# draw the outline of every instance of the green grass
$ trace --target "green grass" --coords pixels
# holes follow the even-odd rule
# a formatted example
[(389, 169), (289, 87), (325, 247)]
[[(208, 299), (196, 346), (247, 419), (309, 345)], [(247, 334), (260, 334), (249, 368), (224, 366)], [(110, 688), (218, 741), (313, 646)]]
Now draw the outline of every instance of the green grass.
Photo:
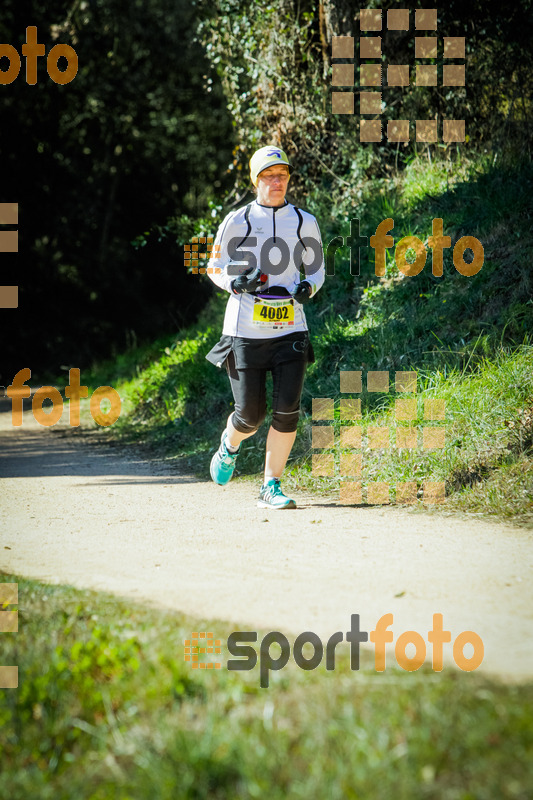
[[(273, 674), (269, 689), (260, 689), (258, 671), (192, 671), (183, 659), (183, 642), (193, 630), (212, 630), (224, 643), (232, 628), (220, 621), (194, 620), (172, 612), (149, 609), (105, 595), (3, 575), (1, 580), (19, 583), (19, 633), (3, 635), (3, 663), (19, 665), (19, 689), (0, 691), (0, 796), (14, 800), (118, 800), (230, 798), (356, 798), (360, 800), (389, 797), (407, 800), (527, 800), (533, 780), (533, 685), (509, 686), (448, 667), (436, 674), (428, 666), (410, 674), (388, 664), (384, 673), (376, 673), (369, 658), (363, 658), (361, 670), (351, 672), (346, 654), (341, 657), (334, 672), (299, 670), (291, 659), (284, 669)], [(224, 647), (221, 658), (224, 665), (228, 656)]]
[[(432, 276), (430, 254), (425, 269), (417, 277), (406, 277), (397, 271), (393, 248), (389, 251), (386, 277), (379, 279), (373, 275), (373, 263), (363, 264), (360, 278), (350, 275), (347, 248), (339, 249), (334, 276), (329, 276), (316, 300), (305, 307), (317, 360), (309, 369), (303, 396), (299, 435), (286, 472), (289, 488), (301, 486), (320, 492), (333, 488), (333, 481), (311, 476), (311, 406), (313, 397), (339, 397), (339, 370), (414, 370), (420, 375), (420, 415), (422, 398), (436, 392), (447, 401), (447, 443), (443, 452), (384, 454), (370, 460), (370, 476), (395, 483), (406, 479), (446, 481), (448, 505), (526, 523), (532, 520), (530, 433), (518, 446), (515, 432), (520, 428), (518, 411), (533, 406), (530, 335), (533, 328), (533, 290), (530, 265), (533, 240), (530, 218), (530, 198), (533, 191), (533, 168), (530, 161), (491, 166), (485, 159), (427, 162), (421, 157), (414, 159), (403, 173), (363, 187), (358, 212), (348, 209), (349, 199), (337, 198), (336, 211), (320, 196), (310, 199), (310, 209), (319, 214), (324, 241), (339, 233), (348, 234), (346, 219), (359, 214), (363, 233), (370, 235), (384, 217), (393, 216), (395, 242), (409, 233), (427, 241), (433, 218), (443, 217), (445, 234), (455, 243), (460, 236), (475, 235), (483, 244), (486, 260), (480, 272), (470, 278), (459, 274), (452, 264), (452, 249), (445, 250), (443, 278)], [(219, 338), (227, 295), (216, 291), (195, 325), (149, 347), (130, 351), (106, 365), (96, 365), (88, 383), (114, 385), (126, 401), (121, 420), (109, 431), (126, 442), (142, 442), (173, 459), (186, 469), (204, 475), (232, 402), (227, 376), (207, 362), (204, 356)], [(243, 446), (237, 474), (256, 477), (264, 462), (265, 426)], [(389, 425), (387, 398), (366, 396), (364, 410), (372, 416), (382, 407)]]
[[(389, 483), (393, 489), (396, 483), (416, 480), (419, 487), (426, 481), (445, 481), (448, 507), (492, 514), (524, 524), (533, 525), (533, 346), (524, 346), (510, 353), (500, 350), (495, 358), (477, 360), (475, 370), (423, 370), (418, 372), (417, 395), (362, 392), (362, 419), (354, 421), (366, 431), (369, 425), (389, 428), (389, 442), (394, 446), (399, 429), (410, 426), (444, 429), (444, 448), (423, 449), (422, 431), (418, 430), (418, 449), (397, 448), (370, 450), (370, 439), (363, 435), (362, 449), (364, 468), (363, 485), (370, 480)], [(306, 419), (298, 446), (303, 453), (291, 473), (300, 485), (311, 491), (317, 479), (312, 475), (311, 421)], [(336, 407), (334, 423), (336, 446), (323, 452), (333, 454), (337, 466), (342, 454), (351, 452), (340, 447), (340, 427), (352, 423), (340, 421), (339, 401), (344, 395), (331, 382), (326, 388), (326, 396), (335, 398)], [(397, 421), (395, 411), (395, 400), (416, 397), (416, 418), (410, 421)], [(423, 420), (426, 400), (442, 399), (445, 404), (445, 420)], [(337, 488), (339, 479), (337, 471), (337, 477), (320, 479), (322, 490)]]

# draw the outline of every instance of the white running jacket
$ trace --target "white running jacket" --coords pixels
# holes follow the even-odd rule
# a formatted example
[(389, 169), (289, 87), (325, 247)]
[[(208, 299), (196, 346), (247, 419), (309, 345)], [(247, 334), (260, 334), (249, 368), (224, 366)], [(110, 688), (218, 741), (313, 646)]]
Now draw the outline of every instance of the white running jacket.
[[(264, 206), (255, 201), (227, 215), (218, 229), (211, 257), (208, 264), (207, 274), (216, 285), (230, 293), (224, 318), (223, 335), (253, 338), (268, 338), (308, 329), (302, 304), (292, 300), (261, 300), (253, 294), (245, 293), (238, 295), (232, 294), (230, 285), (237, 275), (252, 267), (260, 266), (262, 272), (268, 275), (268, 280), (254, 293), (260, 296), (265, 290), (276, 286), (283, 287), (291, 294), (304, 278), (311, 284), (313, 297), (323, 284), (325, 273), (323, 250), (319, 228), (315, 216), (287, 202), (279, 207)], [(292, 308), (278, 310), (287, 304)], [(300, 275), (300, 266), (305, 275)], [(274, 320), (269, 324), (270, 316)]]

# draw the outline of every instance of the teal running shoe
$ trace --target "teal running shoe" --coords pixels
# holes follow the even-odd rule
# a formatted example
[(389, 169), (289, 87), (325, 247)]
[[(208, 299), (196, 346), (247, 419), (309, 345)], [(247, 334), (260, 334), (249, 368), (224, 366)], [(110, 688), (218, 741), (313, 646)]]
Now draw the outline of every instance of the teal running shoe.
[(292, 509), (297, 507), (295, 501), (285, 496), (282, 491), (279, 478), (270, 478), (265, 485), (261, 486), (259, 498), (256, 506), (260, 508), (283, 509)]
[(226, 485), (232, 478), (235, 467), (235, 463), (238, 455), (238, 451), (234, 453), (230, 453), (227, 448), (225, 443), (226, 437), (226, 430), (224, 430), (221, 437), (221, 443), (217, 451), (211, 460), (210, 473), (213, 481), (219, 485)]

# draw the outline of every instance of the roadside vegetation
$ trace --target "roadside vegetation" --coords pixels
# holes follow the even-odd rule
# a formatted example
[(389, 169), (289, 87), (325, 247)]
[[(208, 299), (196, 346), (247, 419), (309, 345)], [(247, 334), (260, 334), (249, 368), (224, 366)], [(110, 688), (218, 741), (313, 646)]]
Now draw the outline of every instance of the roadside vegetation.
[[(394, 242), (413, 234), (427, 244), (433, 218), (441, 218), (453, 245), (445, 253), (443, 277), (432, 276), (430, 252), (423, 272), (411, 278), (400, 273), (390, 248), (383, 278), (374, 275), (373, 249), (362, 250), (361, 275), (350, 275), (348, 248), (338, 248), (334, 271), (306, 311), (317, 361), (308, 370), (297, 437), (283, 487), (339, 496), (340, 371), (377, 371), (417, 372), (416, 421), (420, 427), (428, 400), (445, 400), (446, 418), (429, 422), (446, 433), (443, 449), (413, 448), (371, 450), (363, 436), (363, 503), (369, 480), (388, 483), (444, 481), (445, 507), (533, 526), (533, 487), (532, 94), (530, 0), (505, 3), (451, 0), (438, 10), (439, 37), (465, 37), (466, 86), (383, 87), (381, 123), (393, 120), (465, 120), (465, 143), (359, 143), (356, 116), (331, 113), (332, 36), (353, 36), (359, 56), (360, 19), (346, 0), (253, 3), (227, 0), (96, 1), (30, 5), (32, 22), (49, 38), (74, 45), (81, 65), (74, 84), (29, 90), (22, 76), (6, 91), (2, 149), (5, 200), (21, 199), (21, 252), (11, 274), (23, 274), (15, 335), (9, 313), (4, 315), (2, 385), (27, 363), (37, 384), (61, 385), (69, 366), (82, 368), (82, 384), (113, 386), (123, 398), (122, 416), (109, 430), (97, 429), (85, 406), (88, 427), (118, 444), (144, 447), (204, 479), (232, 402), (228, 378), (204, 359), (221, 334), (226, 297), (204, 276), (186, 273), (182, 248), (194, 235), (213, 234), (226, 212), (250, 200), (247, 164), (251, 153), (263, 144), (281, 143), (296, 166), (288, 198), (317, 216), (325, 246), (333, 237), (350, 235), (350, 219), (359, 218), (362, 235), (370, 237), (384, 218), (394, 219)], [(507, 685), (448, 667), (436, 675), (427, 664), (412, 674), (389, 666), (379, 675), (367, 656), (353, 673), (345, 652), (335, 672), (299, 670), (292, 661), (261, 690), (257, 671), (192, 670), (183, 658), (183, 642), (194, 631), (211, 630), (224, 642), (231, 630), (227, 622), (189, 618), (99, 594), (3, 575), (1, 580), (19, 582), (19, 633), (2, 633), (2, 664), (19, 666), (19, 689), (0, 691), (0, 798), (12, 800), (204, 800), (258, 798), (272, 800), (529, 800), (533, 783), (533, 684)], [(334, 399), (335, 478), (312, 474), (312, 398)], [(360, 424), (390, 428), (390, 445), (407, 422), (395, 418), (395, 394), (362, 389)], [(383, 70), (392, 52), (397, 64), (415, 64), (414, 12), (426, 6), (418, 0), (409, 5), (410, 29), (383, 31)], [(459, 274), (452, 263), (452, 247), (463, 235), (477, 237), (484, 247), (484, 267), (471, 278)], [(268, 423), (242, 447), (236, 478), (255, 481), (262, 466)], [(5, 0), (0, 31), (15, 45), (28, 23), (27, 4)], [(21, 163), (37, 180), (20, 196)], [(434, 67), (442, 76), (444, 53), (440, 44)]]
[[(447, 506), (475, 513), (484, 513), (526, 524), (533, 522), (533, 350), (530, 335), (533, 330), (533, 294), (529, 263), (533, 245), (530, 199), (533, 188), (533, 169), (529, 160), (493, 164), (485, 158), (468, 162), (452, 156), (435, 163), (420, 154), (395, 178), (369, 183), (355, 212), (342, 202), (336, 212), (318, 191), (307, 205), (319, 218), (325, 246), (335, 235), (348, 236), (350, 217), (360, 218), (362, 235), (371, 236), (382, 219), (393, 218), (395, 244), (405, 235), (417, 235), (429, 250), (426, 265), (418, 276), (404, 276), (396, 267), (393, 247), (387, 251), (386, 276), (374, 276), (373, 249), (361, 249), (361, 276), (350, 275), (348, 248), (337, 250), (334, 275), (329, 275), (317, 299), (306, 308), (317, 361), (308, 369), (299, 434), (287, 471), (288, 487), (325, 492), (338, 492), (339, 445), (334, 450), (336, 478), (315, 477), (312, 473), (312, 398), (335, 399), (335, 431), (339, 429), (340, 370), (389, 371), (393, 390), (395, 370), (417, 372), (417, 419), (411, 424), (423, 425), (424, 400), (439, 398), (446, 401), (445, 420), (434, 424), (445, 427), (444, 449), (423, 450), (420, 432), (417, 449), (371, 451), (363, 438), (363, 488), (369, 480), (387, 481), (392, 486), (406, 480), (424, 481), (445, 481)], [(142, 349), (132, 349), (107, 364), (96, 365), (90, 382), (113, 384), (125, 399), (123, 416), (111, 431), (125, 441), (152, 444), (184, 468), (204, 476), (232, 400), (226, 375), (204, 359), (220, 336), (226, 297), (215, 288), (196, 324)], [(362, 425), (389, 425), (395, 443), (396, 422), (394, 413), (396, 394), (362, 391)], [(452, 263), (453, 244), (466, 234), (478, 238), (484, 247), (484, 267), (473, 277), (461, 276)], [(432, 275), (430, 250), (427, 244), (433, 218), (444, 219), (444, 234), (451, 237), (452, 247), (444, 251), (444, 274), (439, 278)], [(261, 469), (267, 425), (254, 438), (243, 444), (237, 474), (255, 478)], [(198, 221), (195, 233), (213, 233), (217, 223)]]
[(192, 670), (184, 660), (184, 641), (195, 631), (209, 630), (224, 643), (233, 627), (215, 620), (194, 620), (170, 611), (149, 609), (105, 595), (3, 575), (2, 581), (19, 583), (19, 633), (3, 634), (2, 662), (19, 666), (19, 689), (0, 691), (0, 796), (12, 800), (88, 799), (93, 800), (203, 800), (266, 797), (276, 800), (317, 798), (374, 800), (375, 796), (412, 800), (527, 800), (533, 779), (533, 729), (529, 709), (533, 700), (533, 686), (507, 685), (445, 666), (440, 674), (426, 666), (407, 673), (388, 662), (384, 673), (375, 673), (372, 653), (363, 656), (360, 671), (351, 671), (347, 651), (337, 661), (335, 671), (302, 671), (291, 658), (285, 668), (272, 674), (269, 688), (260, 689), (258, 667), (248, 672), (228, 671), (225, 667), (229, 654), (223, 645), (220, 670)]

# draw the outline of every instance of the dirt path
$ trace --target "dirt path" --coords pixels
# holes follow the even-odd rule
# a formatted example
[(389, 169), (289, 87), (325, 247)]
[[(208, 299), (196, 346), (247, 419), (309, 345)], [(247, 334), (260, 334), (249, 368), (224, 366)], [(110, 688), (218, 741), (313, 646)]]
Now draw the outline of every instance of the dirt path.
[[(26, 412), (22, 428), (11, 426), (10, 402), (0, 399), (0, 568), (22, 576), (112, 592), (184, 611), (198, 618), (230, 620), (237, 629), (279, 629), (295, 634), (311, 629), (325, 640), (336, 630), (348, 631), (352, 612), (360, 614), (361, 627), (370, 632), (383, 614), (394, 613), (394, 642), (404, 630), (418, 631), (426, 641), (434, 612), (441, 612), (453, 640), (463, 629), (477, 632), (483, 640), (486, 654), (481, 669), (511, 679), (533, 678), (532, 600), (533, 534), (528, 530), (442, 513), (422, 514), (394, 508), (351, 508), (310, 496), (297, 496), (298, 510), (272, 513), (255, 507), (256, 486), (236, 480), (224, 488), (187, 476), (138, 454), (95, 444), (67, 428), (43, 428)], [(445, 645), (445, 663), (452, 663), (451, 645)]]

